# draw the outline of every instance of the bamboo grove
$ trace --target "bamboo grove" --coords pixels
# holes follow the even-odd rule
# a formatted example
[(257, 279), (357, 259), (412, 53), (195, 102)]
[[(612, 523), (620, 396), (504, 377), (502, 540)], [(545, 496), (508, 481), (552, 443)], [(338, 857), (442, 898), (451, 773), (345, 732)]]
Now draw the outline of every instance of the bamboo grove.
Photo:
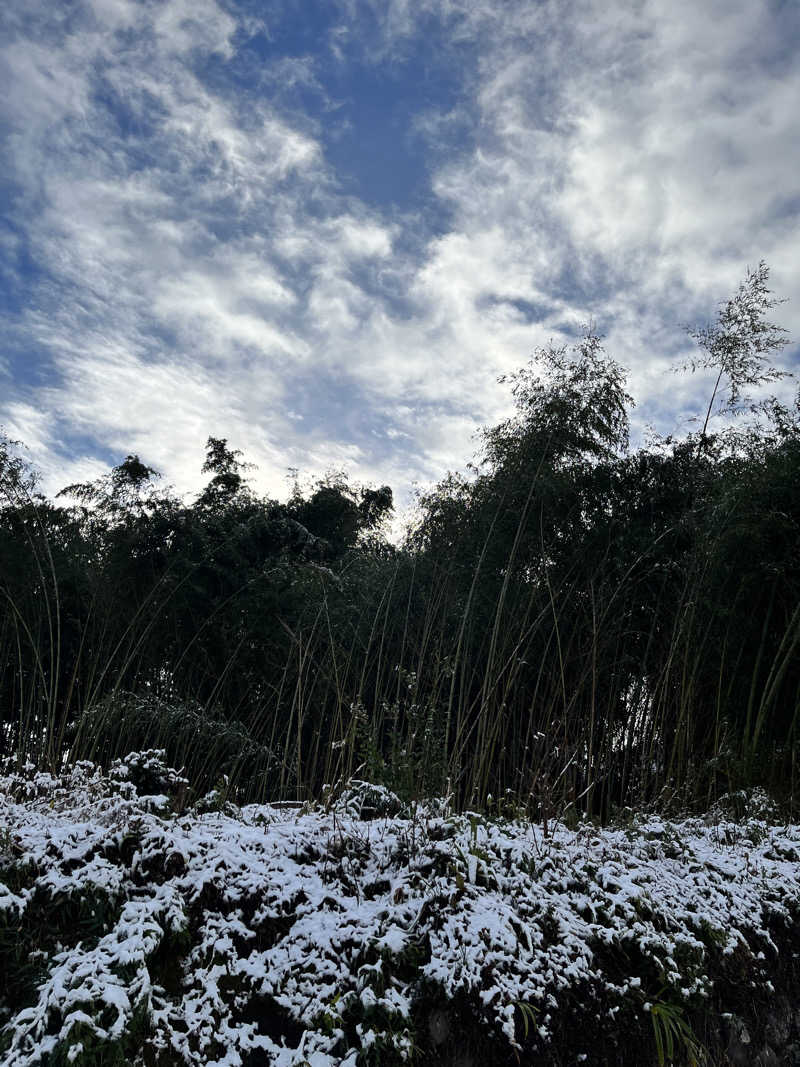
[(604, 818), (623, 806), (702, 808), (724, 793), (761, 785), (790, 805), (795, 804), (800, 700), (800, 409), (768, 397), (786, 335), (768, 319), (774, 306), (762, 263), (720, 309), (714, 324), (692, 332), (698, 356), (685, 370), (706, 369), (711, 385), (691, 434), (629, 446), (627, 376), (590, 331), (569, 348), (546, 348), (510, 380), (516, 414), (482, 434), (480, 453), (468, 476), (450, 475), (418, 500), (417, 516), (399, 547), (382, 535), (393, 504), (390, 488), (355, 488), (335, 473), (282, 503), (255, 495), (247, 481), (247, 465), (225, 440), (208, 438), (205, 489), (189, 504), (161, 486), (156, 472), (132, 455), (97, 482), (70, 487), (53, 501), (44, 497), (19, 445), (0, 437), (0, 755), (54, 765), (84, 757), (108, 761), (133, 749), (162, 747), (200, 794), (217, 786), (242, 799), (306, 799), (352, 776), (383, 782), (408, 799), (449, 793), (459, 807), (515, 806), (545, 819), (573, 811)]

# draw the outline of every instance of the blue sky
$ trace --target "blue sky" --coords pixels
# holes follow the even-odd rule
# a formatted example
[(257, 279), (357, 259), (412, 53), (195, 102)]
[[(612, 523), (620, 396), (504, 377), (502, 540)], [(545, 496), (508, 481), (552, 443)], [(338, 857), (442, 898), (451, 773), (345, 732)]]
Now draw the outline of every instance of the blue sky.
[[(707, 320), (760, 258), (770, 263), (775, 294), (790, 298), (777, 317), (800, 339), (798, 224), (800, 216), (800, 5), (773, 0), (563, 0), (536, 4), (530, 0), (335, 0), (307, 4), (224, 0), (5, 0), (0, 18), (0, 425), (26, 443), (48, 490), (99, 474), (134, 451), (184, 493), (198, 488), (206, 436), (224, 436), (258, 466), (253, 484), (264, 493), (285, 494), (289, 467), (308, 477), (343, 468), (357, 481), (392, 484), (400, 500), (472, 458), (475, 431), (509, 413), (509, 392), (496, 378), (523, 365), (538, 345), (570, 338), (582, 321), (594, 320), (611, 354), (629, 368), (637, 429), (650, 422), (665, 432), (685, 430), (706, 394), (707, 382), (667, 372), (692, 347), (681, 326)], [(787, 367), (799, 361), (795, 345), (783, 354)]]

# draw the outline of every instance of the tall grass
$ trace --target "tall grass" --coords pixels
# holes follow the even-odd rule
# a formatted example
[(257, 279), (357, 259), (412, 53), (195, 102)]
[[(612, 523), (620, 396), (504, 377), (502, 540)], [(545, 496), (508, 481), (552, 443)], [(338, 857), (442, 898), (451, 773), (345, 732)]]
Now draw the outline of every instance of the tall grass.
[[(286, 563), (242, 584), (218, 603), (216, 612), (183, 629), (168, 655), (154, 643), (154, 628), (168, 618), (195, 572), (166, 569), (136, 605), (117, 602), (98, 558), (77, 578), (60, 561), (57, 533), (41, 519), (42, 502), (17, 482), (2, 486), (17, 518), (18, 573), (0, 575), (0, 685), (15, 706), (4, 722), (3, 749), (51, 766), (83, 757), (108, 761), (135, 748), (163, 747), (200, 793), (218, 786), (246, 799), (302, 799), (322, 796), (326, 786), (357, 776), (383, 781), (409, 798), (448, 793), (459, 807), (513, 806), (545, 819), (573, 810), (604, 818), (622, 805), (705, 806), (723, 793), (760, 783), (793, 801), (796, 769), (800, 606), (779, 619), (768, 598), (756, 650), (744, 647), (736, 628), (745, 595), (734, 574), (721, 583), (728, 520), (721, 516), (717, 537), (693, 548), (680, 574), (661, 569), (664, 531), (658, 531), (624, 567), (613, 562), (613, 533), (587, 570), (578, 551), (571, 565), (556, 567), (546, 543), (547, 512), (522, 508), (513, 537), (497, 534), (504, 516), (502, 500), (477, 551), (466, 535), (444, 555), (411, 549), (382, 557), (356, 549), (336, 572), (305, 561)], [(210, 681), (202, 642), (222, 620), (240, 619), (227, 661)], [(257, 587), (279, 580), (288, 583), (261, 644), (253, 648)], [(539, 530), (539, 553), (530, 557), (530, 528)]]

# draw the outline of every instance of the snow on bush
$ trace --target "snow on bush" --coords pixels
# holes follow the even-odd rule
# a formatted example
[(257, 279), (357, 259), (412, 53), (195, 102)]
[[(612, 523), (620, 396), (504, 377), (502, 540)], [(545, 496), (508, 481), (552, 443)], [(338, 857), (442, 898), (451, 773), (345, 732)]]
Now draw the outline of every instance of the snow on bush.
[(653, 1044), (660, 1018), (685, 1019), (735, 979), (750, 998), (768, 994), (777, 932), (793, 929), (800, 907), (800, 826), (777, 827), (761, 819), (668, 822), (651, 816), (619, 829), (549, 827), (466, 814), (446, 816), (435, 806), (409, 811), (383, 789), (355, 783), (325, 809), (254, 806), (214, 811), (181, 810), (183, 779), (152, 752), (130, 757), (107, 775), (83, 763), (58, 778), (29, 768), (0, 777), (0, 1055), (9, 1067), (72, 1063), (344, 1065), (435, 1061), (438, 1048), (486, 1035), (483, 1063), (524, 1061), (562, 1035), (566, 1011), (587, 1021), (574, 1036), (573, 1062), (594, 1062), (588, 1034), (624, 1024)]

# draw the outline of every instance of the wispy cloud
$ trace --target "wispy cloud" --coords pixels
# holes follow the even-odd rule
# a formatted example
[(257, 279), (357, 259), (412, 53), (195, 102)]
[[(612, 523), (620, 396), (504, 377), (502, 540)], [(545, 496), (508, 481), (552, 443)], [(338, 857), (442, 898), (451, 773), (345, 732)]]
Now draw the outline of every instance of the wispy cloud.
[[(137, 450), (183, 490), (197, 487), (205, 436), (226, 436), (259, 465), (259, 487), (280, 493), (287, 466), (313, 473), (346, 466), (359, 479), (391, 482), (400, 493), (468, 460), (476, 428), (506, 413), (509, 399), (495, 377), (522, 364), (538, 344), (570, 337), (579, 322), (594, 319), (614, 355), (629, 366), (641, 416), (671, 430), (692, 407), (695, 382), (664, 377), (666, 365), (687, 345), (680, 325), (713, 312), (750, 265), (766, 257), (779, 294), (797, 292), (800, 146), (795, 134), (800, 71), (800, 15), (796, 6), (745, 2), (540, 3), (445, 0), (340, 3), (316, 33), (286, 6), (263, 11), (209, 0), (85, 0), (68, 8), (11, 0), (0, 58), (0, 124), (7, 167), (0, 186), (8, 207), (8, 225), (0, 234), (1, 282), (9, 296), (0, 420), (27, 437), (53, 488), (109, 458)], [(371, 140), (353, 108), (362, 73), (370, 92), (386, 92), (385, 112), (402, 118), (393, 150), (416, 184), (402, 205), (376, 188), (362, 198)], [(781, 318), (800, 335), (800, 309), (787, 304)]]

